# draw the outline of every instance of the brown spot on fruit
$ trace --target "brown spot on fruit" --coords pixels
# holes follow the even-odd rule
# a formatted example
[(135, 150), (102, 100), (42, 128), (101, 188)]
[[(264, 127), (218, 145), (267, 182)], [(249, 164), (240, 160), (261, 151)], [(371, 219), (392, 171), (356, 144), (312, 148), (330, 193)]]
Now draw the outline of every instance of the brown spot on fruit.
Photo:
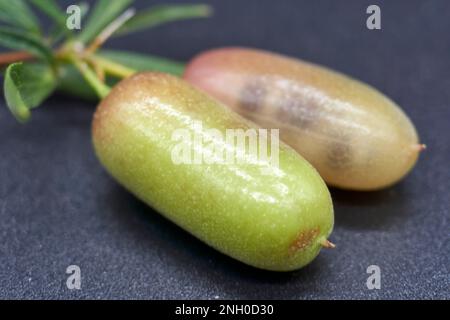
[(240, 100), (239, 98), (241, 108), (247, 112), (251, 112), (255, 111), (259, 109), (263, 106), (265, 97), (266, 97), (267, 91), (266, 87), (262, 81), (258, 80), (249, 80), (243, 87), (240, 93)]
[(333, 130), (334, 135), (334, 139), (331, 139), (328, 144), (327, 153), (327, 162), (330, 167), (336, 169), (344, 169), (348, 168), (351, 164), (352, 158), (352, 149), (350, 145), (350, 138), (346, 135), (342, 133), (339, 133)]
[(297, 94), (289, 94), (291, 95), (281, 96), (278, 100), (278, 104), (277, 117), (281, 122), (285, 122), (300, 128), (304, 129), (309, 127), (313, 124), (318, 121), (318, 114), (317, 107), (313, 101), (305, 101), (304, 98)]
[(291, 255), (306, 248), (311, 245), (314, 239), (318, 236), (320, 231), (319, 228), (316, 228), (301, 232), (300, 232), (291, 244), (289, 248), (289, 254)]

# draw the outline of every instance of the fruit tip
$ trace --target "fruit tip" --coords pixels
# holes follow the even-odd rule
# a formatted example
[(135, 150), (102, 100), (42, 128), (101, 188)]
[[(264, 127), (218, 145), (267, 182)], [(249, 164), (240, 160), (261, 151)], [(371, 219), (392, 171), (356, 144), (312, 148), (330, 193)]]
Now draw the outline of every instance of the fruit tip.
[(321, 246), (328, 249), (332, 249), (336, 248), (336, 245), (327, 239), (324, 239), (320, 241)]
[(414, 150), (415, 150), (419, 152), (421, 152), (427, 149), (427, 148), (426, 144), (417, 144), (415, 145), (414, 146)]

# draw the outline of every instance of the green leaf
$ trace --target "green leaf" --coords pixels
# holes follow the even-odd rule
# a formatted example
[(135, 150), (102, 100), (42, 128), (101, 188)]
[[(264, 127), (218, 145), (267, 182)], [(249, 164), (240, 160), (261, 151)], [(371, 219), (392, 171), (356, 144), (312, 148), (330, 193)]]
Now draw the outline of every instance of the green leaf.
[(88, 19), (88, 20), (77, 40), (85, 44), (86, 44), (92, 41), (105, 27), (122, 13), (134, 0), (98, 0), (97, 3)]
[(45, 14), (53, 20), (58, 26), (62, 27), (67, 30), (66, 25), (66, 15), (57, 4), (55, 0), (29, 0)]
[(21, 0), (0, 0), (0, 21), (4, 22), (10, 25), (18, 27), (34, 33), (39, 33), (40, 31), (39, 23), (37, 19), (34, 15), (25, 1)]
[(78, 97), (85, 100), (92, 101), (97, 101), (98, 97), (96, 93), (92, 88), (86, 81), (77, 69), (71, 64), (67, 64), (62, 67), (60, 71), (60, 77), (58, 80), (58, 91), (65, 93), (72, 96)]
[[(100, 50), (97, 54), (103, 57), (124, 65), (137, 71), (156, 71), (170, 73), (178, 76), (182, 75), (184, 68), (184, 64), (182, 63), (163, 58), (141, 54), (133, 53), (124, 51), (110, 50)], [(98, 97), (95, 92), (87, 83), (76, 69), (76, 68), (71, 65), (66, 65), (62, 68), (60, 77), (58, 80), (58, 90), (67, 94), (91, 101), (97, 101)], [(109, 77), (107, 80), (107, 84), (112, 86), (119, 81), (118, 79)]]
[(82, 2), (77, 5), (80, 7), (81, 14), (81, 18), (84, 18), (89, 11), (90, 8), (89, 3), (85, 2)]
[(38, 37), (25, 32), (20, 31), (13, 28), (5, 27), (0, 27), (0, 45), (15, 50), (23, 50), (29, 52), (34, 55), (45, 59), (51, 61), (52, 57), (52, 53), (50, 48), (42, 42), (42, 39)]
[(55, 90), (57, 82), (54, 72), (49, 65), (40, 63), (36, 64), (15, 63), (8, 66), (4, 78), (4, 93), (7, 104), (10, 110), (19, 122), (26, 122), (30, 117), (30, 109), (37, 107)]
[(160, 5), (152, 7), (137, 14), (128, 21), (118, 30), (117, 35), (122, 35), (151, 27), (165, 23), (181, 20), (195, 18), (207, 17), (211, 15), (212, 11), (210, 6), (202, 4), (188, 4), (186, 5)]
[(151, 55), (147, 55), (124, 51), (112, 50), (101, 50), (97, 53), (100, 56), (121, 64), (127, 67), (134, 69), (138, 71), (156, 71), (170, 73), (179, 76), (183, 75), (184, 69), (184, 64), (180, 62), (172, 60)]

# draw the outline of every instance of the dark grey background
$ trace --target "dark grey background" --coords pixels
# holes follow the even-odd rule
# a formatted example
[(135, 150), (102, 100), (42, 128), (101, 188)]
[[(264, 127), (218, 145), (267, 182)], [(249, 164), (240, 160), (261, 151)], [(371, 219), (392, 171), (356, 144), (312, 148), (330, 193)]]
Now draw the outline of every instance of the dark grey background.
[[(378, 88), (400, 104), (416, 125), (422, 141), (429, 146), (412, 173), (402, 183), (381, 192), (362, 193), (333, 190), (336, 224), (331, 240), (337, 243), (337, 249), (325, 251), (309, 266), (296, 272), (282, 274), (256, 270), (231, 259), (206, 246), (134, 198), (111, 179), (95, 159), (90, 140), (90, 123), (95, 104), (59, 96), (53, 97), (33, 113), (33, 120), (27, 125), (18, 125), (1, 102), (0, 110), (0, 298), (179, 298), (183, 299), (252, 298), (294, 299), (321, 298), (341, 299), (348, 298), (449, 298), (449, 270), (450, 110), (450, 1), (285, 1), (211, 0), (217, 14), (211, 19), (176, 23), (112, 41), (108, 46), (160, 55), (185, 61), (202, 50), (215, 46), (239, 45), (263, 48), (323, 64), (358, 78)], [(368, 31), (365, 26), (367, 5), (375, 3), (382, 8), (382, 31)], [(80, 265), (82, 274), (82, 290), (74, 291), (67, 290), (65, 269), (70, 264)], [(382, 273), (382, 289), (370, 291), (366, 287), (366, 268), (372, 264), (380, 265)]]

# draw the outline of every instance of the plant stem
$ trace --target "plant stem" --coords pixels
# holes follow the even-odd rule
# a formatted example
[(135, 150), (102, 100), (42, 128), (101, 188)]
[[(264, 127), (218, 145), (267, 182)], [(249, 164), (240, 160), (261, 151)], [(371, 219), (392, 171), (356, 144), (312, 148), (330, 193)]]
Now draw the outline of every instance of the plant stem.
[(7, 52), (2, 54), (0, 54), (0, 66), (7, 65), (15, 62), (29, 60), (33, 59), (33, 55), (30, 54), (24, 51), (15, 51), (11, 52)]
[(104, 70), (107, 74), (121, 78), (125, 78), (130, 76), (137, 72), (136, 70), (127, 67), (123, 65), (102, 57), (95, 55), (91, 55), (86, 58), (86, 59), (93, 64), (96, 65)]
[(71, 57), (71, 61), (80, 72), (88, 83), (89, 83), (96, 92), (100, 99), (102, 99), (107, 96), (111, 89), (111, 88), (104, 84), (97, 76), (94, 71), (91, 70), (86, 62), (82, 61), (75, 57)]
[(96, 64), (91, 65), (91, 66), (95, 72), (95, 75), (96, 73), (98, 79), (104, 83), (105, 83), (105, 71), (101, 66), (97, 64)]

